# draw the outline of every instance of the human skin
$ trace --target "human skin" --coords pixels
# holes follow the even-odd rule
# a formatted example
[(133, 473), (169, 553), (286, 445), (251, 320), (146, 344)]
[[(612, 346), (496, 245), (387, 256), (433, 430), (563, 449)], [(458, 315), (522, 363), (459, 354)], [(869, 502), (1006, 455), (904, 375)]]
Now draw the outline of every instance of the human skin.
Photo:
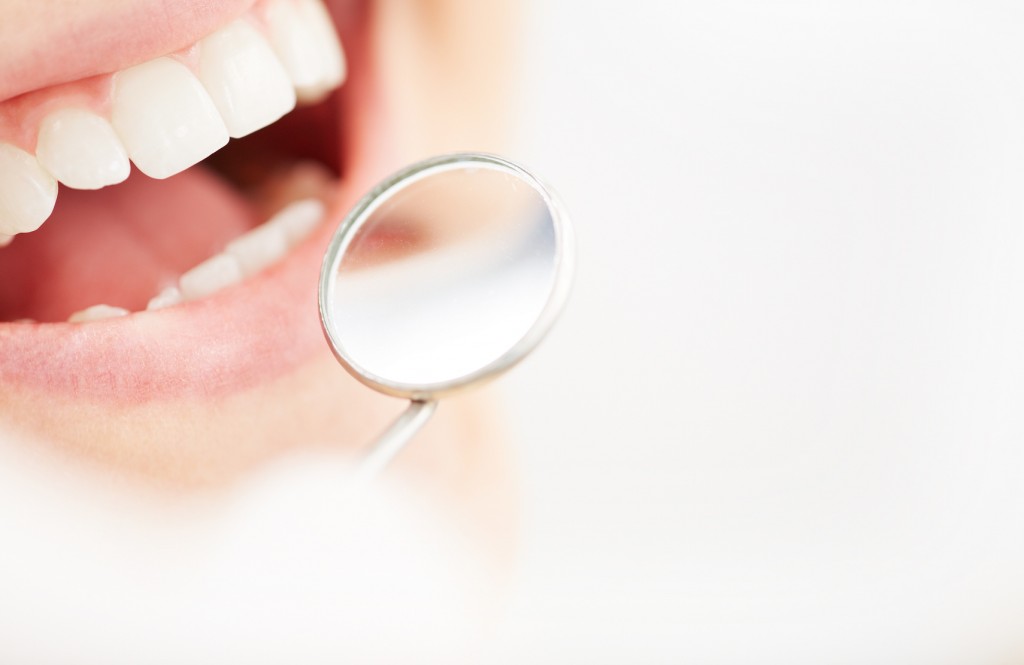
[[(316, 277), (326, 240), (339, 219), (369, 185), (408, 161), (455, 149), (496, 150), (502, 149), (516, 10), (515, 3), (456, 0), (411, 3), (385, 0), (367, 3), (337, 1), (329, 4), (348, 56), (348, 81), (327, 104), (343, 110), (337, 134), (344, 174), (330, 197), (328, 221), (277, 266), (239, 286), (170, 310), (133, 315), (133, 323), (0, 323), (0, 463), (30, 455), (44, 459), (38, 481), (49, 482), (52, 468), (93, 479), (74, 492), (74, 501), (90, 502), (94, 485), (113, 484), (129, 495), (157, 491), (166, 501), (189, 500), (195, 496), (224, 496), (285, 458), (303, 452), (349, 455), (379, 432), (404, 405), (358, 384), (339, 367), (324, 343), (315, 308)], [(165, 0), (15, 1), (0, 4), (0, 103), (12, 108), (19, 95), (115, 70), (186, 46), (250, 9), (253, 1), (198, 2), (190, 13)], [(460, 532), (470, 534), (472, 555), (501, 569), (509, 555), (512, 515), (506, 455), (490, 392), (449, 398), (391, 473), (429, 501)], [(271, 314), (290, 323), (286, 333), (273, 333), (264, 321)], [(61, 224), (73, 224), (74, 208), (58, 202)], [(91, 192), (75, 193), (67, 200), (84, 202)], [(82, 49), (83, 38), (106, 46)]]

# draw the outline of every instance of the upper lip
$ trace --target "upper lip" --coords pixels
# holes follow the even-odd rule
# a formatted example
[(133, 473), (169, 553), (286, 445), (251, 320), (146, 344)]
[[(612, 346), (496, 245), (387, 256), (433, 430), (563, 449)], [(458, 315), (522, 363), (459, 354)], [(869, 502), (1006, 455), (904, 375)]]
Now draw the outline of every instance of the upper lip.
[[(289, 370), (324, 347), (316, 313), (316, 287), (320, 258), (331, 230), (330, 220), (339, 220), (345, 207), (357, 198), (358, 179), (345, 178), (320, 230), (277, 265), (233, 288), (170, 310), (140, 313), (127, 318), (82, 325), (62, 323), (36, 324), (0, 323), (0, 383), (48, 393), (57, 392), (109, 403), (134, 404), (155, 400), (216, 395), (239, 390)], [(180, 35), (214, 29), (253, 4), (251, 0), (218, 3), (190, 0), (174, 6), (185, 18), (161, 40), (161, 51), (185, 38)], [(110, 71), (111, 65), (153, 50), (134, 43), (90, 57), (84, 66), (69, 71)], [(60, 77), (45, 68), (30, 77), (17, 73), (0, 81), (0, 96), (42, 82), (52, 82)], [(151, 11), (155, 0), (125, 4), (110, 30), (120, 29), (127, 17)], [(337, 110), (351, 108), (348, 85), (331, 102)], [(360, 58), (348, 48), (350, 63)]]
[(20, 25), (52, 23), (53, 4), (36, 0), (4, 0), (18, 5), (11, 13), (20, 20), (0, 22), (0, 41), (4, 46), (4, 66), (0, 71), (0, 101), (32, 90), (118, 70), (185, 47), (249, 9), (256, 0), (173, 0), (120, 0), (116, 2), (83, 2), (61, 3), (63, 34), (54, 34), (43, 43), (26, 39)]

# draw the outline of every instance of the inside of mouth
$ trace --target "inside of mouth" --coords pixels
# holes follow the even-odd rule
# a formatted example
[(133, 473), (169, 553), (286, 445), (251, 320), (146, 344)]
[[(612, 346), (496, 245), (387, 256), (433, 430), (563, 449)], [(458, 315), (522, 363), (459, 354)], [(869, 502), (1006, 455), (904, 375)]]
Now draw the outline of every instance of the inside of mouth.
[(224, 249), (229, 241), (263, 222), (284, 205), (297, 199), (322, 196), (328, 184), (341, 176), (340, 101), (336, 93), (317, 105), (299, 108), (272, 125), (243, 139), (235, 140), (199, 164), (165, 180), (153, 180), (135, 170), (126, 182), (96, 191), (61, 189), (53, 214), (38, 231), (18, 236), (8, 247), (0, 249), (0, 321), (31, 320), (41, 322), (65, 321), (70, 314), (100, 303), (135, 311), (145, 309), (149, 299), (174, 282), (186, 271)]

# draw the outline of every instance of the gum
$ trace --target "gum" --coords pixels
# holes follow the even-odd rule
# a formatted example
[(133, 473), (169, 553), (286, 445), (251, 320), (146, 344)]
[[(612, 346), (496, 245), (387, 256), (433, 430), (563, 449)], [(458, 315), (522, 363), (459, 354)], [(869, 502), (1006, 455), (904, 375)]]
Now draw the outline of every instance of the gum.
[[(86, 109), (109, 120), (112, 101), (113, 83), (117, 72), (110, 72), (48, 86), (0, 101), (0, 142), (11, 144), (34, 155), (41, 120), (52, 111), (72, 107)], [(211, 26), (189, 45), (154, 57), (168, 56), (182, 62), (195, 74), (197, 70), (201, 40), (238, 17), (230, 14), (226, 20)], [(267, 35), (266, 16), (266, 0), (256, 2), (238, 3), (249, 7), (241, 16), (250, 22), (263, 34)], [(144, 58), (118, 70), (142, 63), (154, 58)]]
[(34, 153), (40, 124), (43, 118), (51, 112), (63, 108), (75, 107), (92, 111), (104, 117), (109, 117), (112, 97), (113, 74), (106, 74), (34, 91), (0, 103), (0, 142), (12, 144), (28, 153)]
[(27, 92), (109, 73), (185, 48), (251, 9), (254, 0), (105, 0), (101, 2), (44, 2), (35, 0), (15, 3), (14, 15), (4, 12), (5, 18), (0, 24), (0, 42), (3, 46), (3, 56), (0, 60), (0, 100), (10, 99)]

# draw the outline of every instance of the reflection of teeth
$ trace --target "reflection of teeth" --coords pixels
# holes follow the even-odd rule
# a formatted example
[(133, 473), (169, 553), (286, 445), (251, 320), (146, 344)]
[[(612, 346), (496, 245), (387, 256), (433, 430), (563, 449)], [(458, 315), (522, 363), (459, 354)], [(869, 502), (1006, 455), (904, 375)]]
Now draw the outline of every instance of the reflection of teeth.
[(172, 286), (166, 288), (159, 294), (151, 299), (148, 303), (146, 309), (152, 311), (161, 309), (178, 304), (182, 301), (182, 297), (181, 293), (177, 287)]
[(296, 100), (295, 92), (286, 72), (264, 37), (245, 20), (237, 20), (207, 37), (201, 43), (201, 54), (199, 64), (199, 77), (215, 104), (231, 136), (238, 138), (271, 124), (293, 108)]
[(169, 58), (162, 57), (120, 72), (115, 77), (114, 98), (111, 121), (132, 160), (142, 172), (154, 178), (166, 178), (194, 165), (227, 143), (227, 130), (212, 100), (196, 77), (182, 64)]
[(130, 166), (125, 149), (107, 121), (94, 113), (80, 109), (68, 108), (51, 113), (42, 122), (36, 149), (37, 159), (55, 178), (66, 186), (78, 189), (96, 189), (123, 181), (129, 176)]
[(33, 156), (9, 144), (0, 144), (0, 234), (7, 235), (34, 231), (47, 219), (54, 207), (57, 195), (57, 181), (45, 171)]
[(179, 284), (183, 300), (193, 300), (208, 296), (226, 287), (240, 282), (243, 278), (242, 270), (238, 262), (234, 257), (227, 254), (218, 254), (196, 266), (181, 276)]
[(129, 314), (128, 310), (123, 308), (103, 304), (99, 304), (87, 308), (71, 315), (68, 319), (69, 322), (84, 322), (121, 317)]
[(346, 66), (342, 49), (329, 14), (320, 0), (273, 0), (267, 7), (268, 27), (271, 44), (284, 65), (301, 101), (315, 101), (325, 96), (327, 92), (341, 83), (345, 79)]

